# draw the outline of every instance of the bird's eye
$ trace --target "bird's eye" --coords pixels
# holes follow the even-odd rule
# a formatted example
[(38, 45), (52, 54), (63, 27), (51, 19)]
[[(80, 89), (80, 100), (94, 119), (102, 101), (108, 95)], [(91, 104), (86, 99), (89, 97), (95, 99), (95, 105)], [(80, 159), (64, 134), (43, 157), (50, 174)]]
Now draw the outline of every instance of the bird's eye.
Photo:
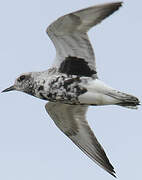
[(19, 82), (24, 80), (26, 76), (25, 75), (21, 75), (18, 79)]

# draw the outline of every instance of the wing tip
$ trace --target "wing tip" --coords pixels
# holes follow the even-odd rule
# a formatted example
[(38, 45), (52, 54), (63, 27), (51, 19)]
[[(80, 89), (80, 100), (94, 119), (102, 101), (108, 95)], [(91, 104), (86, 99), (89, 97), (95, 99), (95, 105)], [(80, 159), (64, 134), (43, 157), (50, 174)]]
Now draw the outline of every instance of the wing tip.
[[(92, 6), (93, 7), (106, 6), (106, 7), (111, 6), (116, 8), (116, 10), (120, 8), (120, 6), (121, 8), (124, 3), (123, 1), (116, 1), (118, 2), (113, 2), (103, 3)], [(91, 8), (91, 7), (90, 6), (90, 8)]]
[(116, 171), (115, 173), (114, 169), (110, 172), (109, 170), (109, 172), (113, 177), (117, 178), (116, 175)]
[(109, 173), (115, 178), (117, 178), (115, 174), (116, 173)]
[(110, 162), (106, 162), (108, 163), (106, 167), (103, 167), (104, 169), (105, 170), (114, 177), (117, 178), (116, 175), (116, 173), (113, 166), (112, 166)]
[(125, 2), (120, 1), (115, 3), (117, 8), (118, 9), (123, 6), (123, 3)]
[(123, 6), (121, 5), (125, 2), (121, 1), (116, 1), (118, 2), (114, 2), (104, 3), (107, 4), (113, 4), (114, 6), (114, 4), (118, 6)]
[(116, 172), (114, 171), (114, 167), (110, 164), (109, 163), (110, 167), (108, 168), (104, 168), (104, 170), (105, 170), (111, 175), (116, 178), (118, 178), (116, 176)]
[(118, 10), (120, 9), (118, 8), (121, 8), (124, 2), (120, 1), (117, 2), (107, 3), (109, 7), (109, 4), (111, 6), (112, 5), (113, 12), (112, 13)]

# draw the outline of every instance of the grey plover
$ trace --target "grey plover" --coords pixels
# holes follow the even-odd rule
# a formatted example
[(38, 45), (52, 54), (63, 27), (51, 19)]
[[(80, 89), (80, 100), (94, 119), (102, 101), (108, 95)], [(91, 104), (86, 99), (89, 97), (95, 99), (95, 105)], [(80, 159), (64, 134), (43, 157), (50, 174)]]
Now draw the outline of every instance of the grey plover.
[(112, 88), (105, 84), (100, 80), (98, 78), (95, 62), (95, 56), (87, 34), (88, 30), (99, 23), (121, 7), (122, 2), (114, 2), (90, 7), (82, 10), (71, 13), (61, 17), (51, 24), (47, 29), (47, 33), (55, 45), (56, 51), (56, 57), (52, 67), (46, 71), (25, 73), (19, 76), (15, 81), (14, 85), (1, 92), (6, 92), (14, 90), (21, 91), (44, 100), (51, 101), (46, 104), (45, 108), (55, 123), (60, 129), (64, 133), (88, 156), (101, 167), (115, 177), (115, 172), (113, 167), (109, 161), (104, 150), (94, 135), (87, 122), (85, 116), (89, 105), (95, 106), (100, 105), (118, 105), (130, 108), (136, 108), (140, 103), (136, 97), (119, 91)]

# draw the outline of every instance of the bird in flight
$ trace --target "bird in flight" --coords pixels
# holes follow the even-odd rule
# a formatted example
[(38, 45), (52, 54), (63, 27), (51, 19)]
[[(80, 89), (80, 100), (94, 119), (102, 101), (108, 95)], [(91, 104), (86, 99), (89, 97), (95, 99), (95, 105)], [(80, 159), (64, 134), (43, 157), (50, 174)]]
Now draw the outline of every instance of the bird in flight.
[(50, 25), (47, 29), (47, 33), (53, 42), (56, 49), (56, 56), (52, 67), (46, 71), (25, 73), (19, 76), (15, 81), (14, 85), (1, 92), (6, 92), (14, 90), (21, 91), (41, 99), (49, 101), (45, 106), (46, 110), (55, 123), (63, 133), (67, 136), (88, 156), (102, 168), (115, 177), (115, 172), (103, 148), (97, 140), (93, 132), (86, 121), (86, 114), (88, 106), (109, 105), (117, 105), (134, 109), (140, 104), (138, 98), (128, 94), (121, 92), (110, 87), (100, 80), (98, 77), (96, 68), (94, 52), (88, 37), (87, 33), (91, 28), (99, 23), (104, 19), (120, 8), (122, 6), (122, 2), (113, 2), (115, 3), (110, 3), (94, 6), (62, 16)]

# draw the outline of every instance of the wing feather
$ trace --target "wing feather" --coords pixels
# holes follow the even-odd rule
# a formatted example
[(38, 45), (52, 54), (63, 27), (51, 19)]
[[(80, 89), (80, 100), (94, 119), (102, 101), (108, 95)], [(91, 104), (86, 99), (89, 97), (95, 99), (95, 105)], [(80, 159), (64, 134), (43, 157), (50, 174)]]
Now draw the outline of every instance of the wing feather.
[(114, 12), (119, 9), (119, 8), (122, 4), (122, 2), (116, 2), (112, 3), (109, 3), (96, 6), (93, 6), (79, 11), (71, 13), (61, 17), (54, 22), (47, 28), (47, 32), (49, 36), (53, 42), (56, 49), (56, 57), (53, 66), (59, 68), (61, 63), (69, 56), (81, 58), (89, 64), (87, 65), (91, 68), (89, 69), (96, 71), (95, 56), (87, 34), (88, 30), (94, 26), (99, 23), (105, 18), (112, 14)]
[(115, 172), (113, 167), (110, 163), (102, 147), (96, 138), (88, 124), (85, 118), (85, 115), (88, 108), (88, 106), (72, 105), (58, 103), (50, 102), (46, 104), (46, 109), (50, 116), (61, 131), (67, 135), (83, 152), (95, 162), (104, 169), (108, 172), (115, 177)]

